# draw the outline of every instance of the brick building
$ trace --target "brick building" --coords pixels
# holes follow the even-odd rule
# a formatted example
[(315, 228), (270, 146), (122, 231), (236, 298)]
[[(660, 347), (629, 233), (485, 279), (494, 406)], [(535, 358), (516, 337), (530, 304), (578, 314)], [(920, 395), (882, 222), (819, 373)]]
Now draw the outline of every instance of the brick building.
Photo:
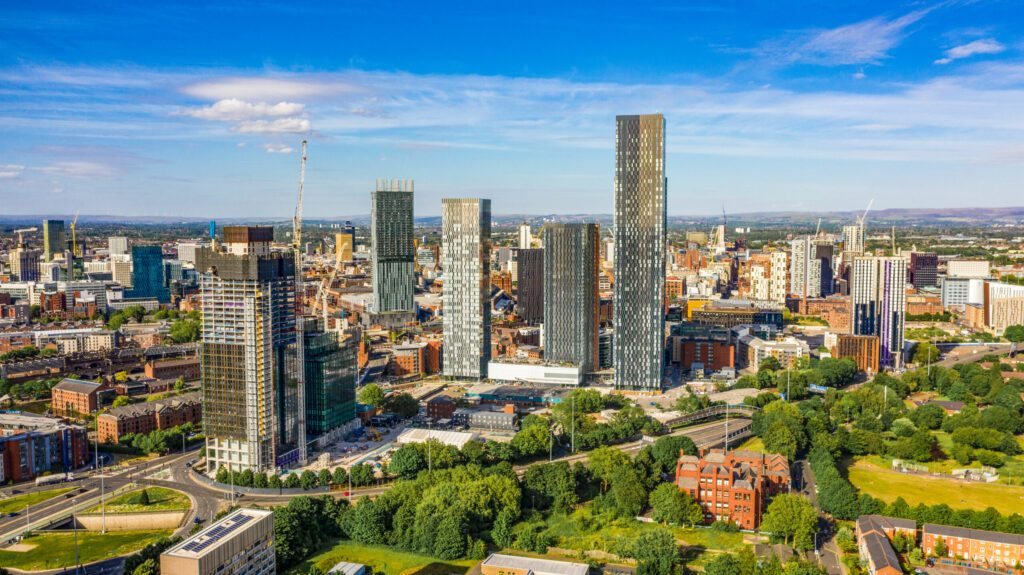
[(180, 377), (187, 381), (199, 379), (200, 375), (200, 361), (197, 355), (193, 357), (171, 359), (158, 359), (147, 361), (145, 365), (145, 375), (147, 377), (159, 380), (175, 380)]
[(444, 395), (439, 395), (432, 398), (426, 402), (426, 413), (428, 417), (435, 419), (450, 419), (456, 411), (456, 403), (452, 398)]
[(51, 411), (56, 415), (64, 417), (77, 417), (90, 414), (98, 410), (100, 404), (99, 393), (109, 388), (106, 383), (101, 383), (65, 378), (52, 389)]
[(835, 358), (850, 358), (855, 361), (860, 371), (872, 373), (878, 373), (880, 365), (880, 339), (876, 336), (839, 334), (837, 340), (837, 344), (831, 352)]
[(940, 294), (934, 294), (916, 292), (912, 293), (908, 293), (906, 299), (906, 315), (911, 316), (930, 314), (941, 314), (945, 311)]
[(732, 340), (730, 329), (719, 328), (689, 324), (680, 324), (675, 326), (669, 339), (670, 351), (669, 362), (673, 365), (678, 365), (681, 369), (690, 370), (699, 365), (705, 370), (718, 371), (724, 368), (735, 367), (735, 344)]
[(53, 473), (72, 471), (86, 465), (90, 460), (92, 452), (89, 448), (87, 431), (84, 427), (66, 424), (61, 419), (29, 413), (16, 412), (12, 413), (0, 413), (0, 484), (15, 483), (31, 480), (48, 472)]
[(148, 433), (155, 430), (165, 430), (188, 423), (199, 424), (202, 419), (202, 410), (199, 393), (188, 393), (180, 396), (115, 408), (97, 417), (97, 422), (100, 441), (106, 443), (117, 443), (126, 433)]
[(709, 524), (719, 520), (732, 522), (744, 529), (755, 529), (759, 526), (762, 515), (772, 497), (789, 489), (791, 478), (788, 461), (782, 455), (743, 451), (726, 451), (714, 449), (697, 456), (682, 455), (678, 460), (675, 483), (681, 489), (686, 491), (704, 508), (705, 522)]
[(849, 297), (839, 296), (831, 296), (823, 298), (803, 298), (799, 300), (797, 312), (802, 315), (816, 316), (821, 318), (828, 323), (831, 330), (836, 333), (851, 333), (851, 310)]
[(393, 353), (390, 361), (388, 365), (388, 371), (393, 375), (399, 376), (414, 375), (420, 375), (426, 372), (426, 343), (421, 342), (398, 345), (393, 346)]
[(987, 563), (991, 566), (1004, 567), (1012, 567), (1024, 560), (1024, 536), (1020, 535), (933, 524), (923, 524), (922, 529), (921, 549), (928, 555), (934, 555), (936, 543), (941, 539), (946, 548), (948, 557), (962, 557), (970, 561)]
[(894, 518), (877, 515), (863, 515), (856, 521), (856, 533), (860, 555), (867, 564), (869, 573), (876, 575), (902, 575), (903, 571), (900, 565), (899, 558), (892, 547), (891, 542), (896, 535), (901, 534), (905, 535), (916, 541), (916, 521)]

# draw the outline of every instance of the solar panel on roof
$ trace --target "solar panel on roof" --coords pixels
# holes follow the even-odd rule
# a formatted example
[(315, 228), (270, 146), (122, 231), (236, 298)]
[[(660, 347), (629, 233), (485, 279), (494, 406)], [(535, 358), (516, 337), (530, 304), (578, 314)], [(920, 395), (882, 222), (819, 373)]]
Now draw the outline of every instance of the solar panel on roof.
[(203, 550), (217, 542), (224, 537), (253, 519), (251, 515), (240, 514), (232, 519), (230, 524), (222, 525), (218, 525), (214, 527), (207, 533), (202, 534), (199, 538), (186, 544), (182, 548), (183, 550), (197, 553)]

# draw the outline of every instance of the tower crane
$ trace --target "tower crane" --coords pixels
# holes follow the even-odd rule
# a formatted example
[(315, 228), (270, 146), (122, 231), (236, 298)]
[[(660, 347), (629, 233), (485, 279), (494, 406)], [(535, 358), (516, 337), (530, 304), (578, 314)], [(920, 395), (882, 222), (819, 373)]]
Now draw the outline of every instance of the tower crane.
[(76, 235), (77, 220), (78, 220), (80, 212), (76, 211), (76, 213), (70, 225), (70, 229), (72, 237), (72, 256), (77, 258), (78, 254), (78, 249)]
[(34, 227), (29, 228), (17, 229), (12, 232), (18, 236), (18, 248), (24, 248), (25, 246), (23, 234), (30, 233), (38, 231), (38, 228)]
[(857, 225), (864, 229), (866, 225), (866, 218), (872, 206), (873, 206), (874, 198), (872, 198), (869, 203), (863, 215), (857, 218)]
[(304, 295), (301, 246), (303, 197), (304, 193), (304, 184), (307, 156), (307, 141), (303, 140), (301, 144), (300, 174), (299, 178), (297, 202), (293, 218), (293, 226), (292, 243), (295, 265), (296, 329), (296, 353), (297, 409), (299, 464), (306, 465), (308, 458), (306, 438), (305, 364), (304, 349), (305, 344), (303, 318), (304, 307), (302, 301)]

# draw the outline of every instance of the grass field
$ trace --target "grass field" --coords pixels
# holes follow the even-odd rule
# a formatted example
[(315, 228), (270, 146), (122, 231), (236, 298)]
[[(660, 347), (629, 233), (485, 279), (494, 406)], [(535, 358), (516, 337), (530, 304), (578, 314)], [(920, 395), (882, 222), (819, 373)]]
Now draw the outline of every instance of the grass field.
[(29, 493), (1, 500), (0, 501), (0, 515), (15, 512), (19, 512), (31, 505), (35, 505), (42, 502), (71, 491), (73, 488), (58, 488), (44, 491)]
[[(656, 524), (639, 522), (632, 520), (611, 520), (602, 516), (595, 517), (588, 506), (575, 511), (569, 515), (553, 515), (548, 519), (549, 531), (557, 536), (556, 547), (578, 550), (600, 550), (612, 552), (621, 544), (636, 538), (644, 531), (664, 527)], [(686, 545), (721, 551), (730, 551), (739, 549), (743, 541), (742, 534), (717, 531), (705, 528), (669, 527), (677, 539), (684, 541)]]
[[(191, 507), (191, 502), (187, 495), (179, 491), (161, 487), (148, 487), (144, 489), (148, 494), (150, 503), (144, 506), (140, 501), (142, 490), (138, 490), (125, 493), (106, 502), (106, 513), (128, 513), (187, 510)], [(86, 511), (87, 514), (101, 511), (102, 506), (98, 505)]]
[[(23, 544), (34, 545), (34, 549), (20, 552), (0, 550), (0, 566), (23, 570), (47, 570), (73, 566), (75, 562), (75, 535), (61, 532), (36, 535), (25, 539)], [(84, 564), (128, 554), (138, 550), (148, 544), (170, 535), (171, 531), (135, 531), (113, 532), (104, 534), (79, 531), (77, 535), (80, 562)]]
[(944, 503), (955, 509), (968, 508), (981, 510), (992, 506), (1004, 514), (1024, 513), (1024, 488), (1000, 484), (966, 483), (944, 478), (937, 478), (893, 472), (869, 459), (862, 459), (855, 462), (848, 470), (849, 481), (861, 491), (890, 503), (900, 496), (912, 506), (922, 503), (929, 505)]
[(462, 575), (479, 561), (465, 560), (445, 561), (429, 556), (406, 552), (391, 547), (366, 545), (346, 540), (336, 542), (334, 546), (315, 555), (290, 571), (294, 575), (305, 574), (314, 565), (326, 572), (337, 563), (343, 561), (366, 564), (371, 572), (387, 575)]

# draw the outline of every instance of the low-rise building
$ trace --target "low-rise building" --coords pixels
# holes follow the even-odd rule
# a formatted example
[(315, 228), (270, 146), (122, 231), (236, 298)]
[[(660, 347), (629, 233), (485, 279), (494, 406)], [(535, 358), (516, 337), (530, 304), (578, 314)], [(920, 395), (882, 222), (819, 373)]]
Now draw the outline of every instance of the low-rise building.
[(880, 366), (880, 340), (877, 336), (840, 334), (836, 339), (836, 346), (830, 351), (836, 359), (849, 358), (854, 360), (860, 371), (870, 373), (878, 373)]
[(728, 451), (714, 449), (697, 456), (684, 455), (679, 458), (675, 476), (675, 484), (682, 490), (686, 491), (702, 506), (706, 523), (710, 524), (716, 521), (730, 521), (744, 529), (755, 529), (759, 526), (762, 515), (772, 497), (789, 489), (791, 477), (788, 461), (782, 455), (745, 451)]
[(466, 444), (477, 439), (476, 434), (465, 432), (432, 429), (412, 428), (408, 428), (400, 434), (395, 441), (398, 445), (417, 443), (423, 443), (429, 440), (433, 440), (460, 449)]
[(162, 575), (271, 575), (276, 572), (275, 561), (273, 514), (270, 510), (245, 508), (238, 510), (211, 524), (200, 532), (165, 551), (160, 557), (160, 571)]
[(452, 398), (445, 395), (439, 395), (429, 399), (426, 403), (426, 416), (436, 420), (443, 419), (450, 419), (456, 411), (456, 403)]
[(916, 521), (894, 518), (878, 515), (865, 515), (858, 518), (856, 525), (856, 533), (860, 555), (868, 567), (868, 572), (872, 575), (902, 575), (903, 571), (900, 564), (899, 559), (891, 544), (892, 539), (900, 533), (916, 541)]
[(796, 367), (799, 359), (810, 355), (810, 349), (807, 343), (792, 336), (768, 340), (749, 334), (739, 336), (738, 345), (738, 358), (737, 367), (758, 370), (761, 362), (768, 357), (774, 357), (782, 367), (787, 369)]
[(574, 563), (545, 559), (499, 554), (492, 554), (479, 565), (481, 575), (587, 575), (589, 571), (589, 565), (580, 563)]
[(673, 327), (672, 333), (669, 339), (669, 362), (685, 370), (690, 370), (698, 366), (705, 371), (718, 371), (724, 368), (732, 368), (736, 366), (736, 352), (731, 330), (727, 328), (705, 326), (689, 323), (682, 323)]
[(97, 427), (100, 441), (104, 443), (118, 443), (125, 434), (132, 433), (144, 434), (157, 430), (165, 430), (188, 423), (199, 424), (202, 420), (202, 411), (199, 392), (174, 397), (115, 408), (97, 417)]
[(199, 379), (200, 375), (200, 361), (198, 356), (170, 359), (155, 359), (147, 361), (144, 368), (146, 377), (159, 380), (174, 380), (181, 378), (187, 381)]
[(66, 378), (52, 388), (51, 411), (56, 415), (64, 417), (80, 417), (91, 414), (98, 410), (100, 403), (99, 395), (101, 391), (106, 390), (109, 386), (105, 383), (100, 383)]
[(475, 429), (495, 431), (514, 431), (518, 428), (519, 419), (514, 406), (510, 404), (498, 409), (462, 409), (456, 410), (452, 417), (453, 423)]
[[(520, 383), (525, 382), (539, 384), (578, 386), (583, 383), (584, 373), (578, 365), (548, 362), (538, 359), (522, 358), (517, 360), (489, 361), (488, 366), (488, 378), (496, 381), (512, 383)], [(532, 346), (521, 346), (519, 350), (539, 349)]]
[(959, 557), (976, 562), (986, 562), (991, 565), (1006, 567), (1012, 567), (1024, 560), (1024, 536), (1013, 534), (933, 524), (923, 524), (922, 529), (921, 547), (926, 555), (937, 555), (936, 550), (937, 543), (941, 540), (946, 550), (945, 557)]

